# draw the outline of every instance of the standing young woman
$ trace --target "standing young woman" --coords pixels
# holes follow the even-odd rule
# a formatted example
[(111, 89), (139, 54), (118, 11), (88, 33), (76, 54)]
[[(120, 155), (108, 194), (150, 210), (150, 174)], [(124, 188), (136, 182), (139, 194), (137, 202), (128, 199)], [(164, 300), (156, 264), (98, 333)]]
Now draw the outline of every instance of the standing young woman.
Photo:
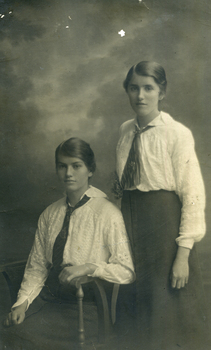
[(131, 106), (136, 114), (135, 118), (127, 121), (120, 127), (120, 137), (117, 147), (117, 173), (120, 187), (123, 191), (122, 204), (122, 211), (133, 252), (136, 275), (136, 281), (129, 289), (134, 298), (138, 339), (138, 344), (148, 350), (197, 349), (209, 349), (203, 346), (207, 336), (207, 321), (204, 308), (204, 296), (194, 243), (200, 241), (205, 233), (205, 219), (204, 215), (205, 203), (204, 186), (198, 161), (195, 153), (193, 136), (188, 128), (176, 121), (168, 114), (159, 110), (159, 102), (164, 98), (167, 84), (164, 68), (155, 62), (143, 61), (130, 68), (124, 83), (124, 87), (128, 95)]

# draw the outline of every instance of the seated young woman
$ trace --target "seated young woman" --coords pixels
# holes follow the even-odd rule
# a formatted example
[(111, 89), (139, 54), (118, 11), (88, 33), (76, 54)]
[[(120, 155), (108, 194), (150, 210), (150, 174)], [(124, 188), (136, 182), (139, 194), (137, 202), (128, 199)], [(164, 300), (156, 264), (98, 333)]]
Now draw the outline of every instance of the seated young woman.
[(108, 200), (106, 194), (94, 187), (89, 185), (89, 181), (93, 174), (96, 167), (94, 153), (86, 142), (78, 138), (71, 138), (59, 144), (55, 153), (56, 169), (59, 179), (65, 187), (66, 196), (49, 206), (40, 216), (34, 242), (27, 262), (23, 278), (16, 302), (13, 306), (5, 321), (5, 326), (20, 324), (24, 321), (25, 313), (29, 306), (42, 290), (50, 273), (54, 276), (57, 288), (54, 292), (55, 297), (61, 285), (68, 285), (71, 280), (77, 277), (86, 275), (99, 278), (113, 283), (128, 284), (134, 281), (135, 276), (129, 243), (123, 219), (120, 210)]

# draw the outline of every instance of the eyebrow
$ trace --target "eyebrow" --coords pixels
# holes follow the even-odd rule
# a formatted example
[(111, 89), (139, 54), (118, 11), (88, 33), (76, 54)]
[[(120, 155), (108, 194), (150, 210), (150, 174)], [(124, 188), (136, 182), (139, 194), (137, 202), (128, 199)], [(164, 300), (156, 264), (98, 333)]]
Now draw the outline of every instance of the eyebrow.
[[(82, 164), (82, 161), (77, 161), (70, 164), (70, 165), (81, 164)], [(58, 161), (57, 164), (66, 165), (68, 165), (67, 163), (64, 163), (60, 161)]]
[(82, 164), (82, 161), (78, 161), (71, 163), (72, 165), (77, 164)]
[[(145, 84), (141, 87), (153, 87), (153, 85), (151, 84)], [(139, 85), (137, 84), (129, 84), (130, 87), (139, 87)]]

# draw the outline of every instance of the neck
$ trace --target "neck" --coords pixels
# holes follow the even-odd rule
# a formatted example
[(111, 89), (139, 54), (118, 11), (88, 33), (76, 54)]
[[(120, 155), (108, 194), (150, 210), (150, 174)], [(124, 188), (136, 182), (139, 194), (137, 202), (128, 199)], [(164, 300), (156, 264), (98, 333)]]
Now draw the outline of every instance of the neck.
[(157, 111), (148, 115), (143, 116), (137, 115), (137, 120), (140, 127), (142, 128), (144, 127), (157, 117), (160, 113), (161, 112), (157, 110)]
[(77, 192), (71, 192), (67, 191), (67, 194), (68, 200), (71, 205), (72, 206), (74, 207), (80, 200), (80, 199), (84, 193), (85, 193), (88, 188), (87, 186), (87, 189), (83, 190), (85, 191)]

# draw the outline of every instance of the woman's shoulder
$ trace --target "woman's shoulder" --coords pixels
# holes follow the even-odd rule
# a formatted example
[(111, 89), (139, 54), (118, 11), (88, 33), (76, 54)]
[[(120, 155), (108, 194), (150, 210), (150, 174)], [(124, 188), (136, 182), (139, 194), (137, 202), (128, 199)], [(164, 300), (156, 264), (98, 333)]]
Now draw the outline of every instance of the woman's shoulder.
[(162, 111), (161, 114), (161, 119), (165, 128), (165, 132), (168, 132), (171, 136), (172, 137), (177, 139), (180, 138), (192, 138), (192, 133), (190, 129), (180, 122), (177, 121), (167, 113)]
[(42, 212), (41, 217), (42, 217), (46, 218), (50, 216), (56, 212), (57, 212), (61, 209), (64, 209), (65, 211), (66, 205), (66, 197), (64, 197), (56, 201), (51, 204)]
[(89, 204), (89, 208), (96, 214), (100, 216), (106, 217), (110, 217), (117, 216), (121, 215), (121, 212), (119, 208), (106, 197), (92, 197), (92, 198)]
[(85, 193), (88, 197), (95, 198), (107, 198), (107, 196), (104, 192), (99, 189), (95, 187), (90, 185), (88, 189)]
[(120, 127), (120, 132), (126, 132), (132, 129), (130, 128), (133, 127), (135, 120), (136, 119), (132, 119), (125, 121)]
[(108, 197), (103, 197), (105, 198), (101, 197), (102, 198), (98, 197), (99, 198), (92, 198), (93, 206), (93, 207), (99, 205), (97, 204), (101, 204), (101, 208), (106, 208), (106, 207), (111, 210), (117, 211), (121, 211), (120, 210), (115, 204), (110, 201)]

